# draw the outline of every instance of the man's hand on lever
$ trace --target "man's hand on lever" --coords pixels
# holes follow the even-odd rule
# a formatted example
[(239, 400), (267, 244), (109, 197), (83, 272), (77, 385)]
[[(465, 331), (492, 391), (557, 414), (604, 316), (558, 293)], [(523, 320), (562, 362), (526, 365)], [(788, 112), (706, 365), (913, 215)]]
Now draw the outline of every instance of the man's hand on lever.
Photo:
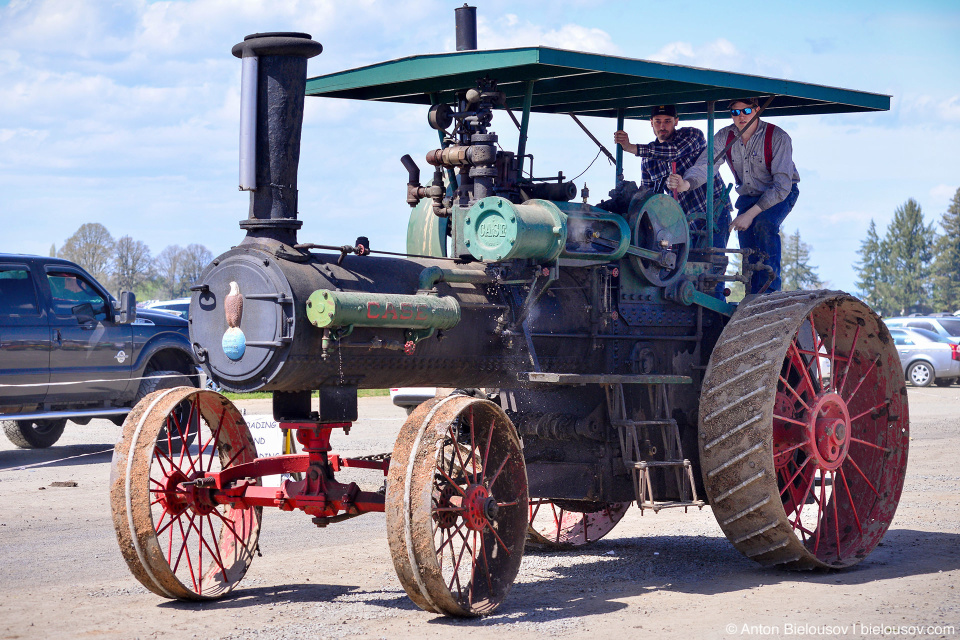
[(679, 174), (672, 174), (668, 176), (666, 184), (669, 189), (679, 192), (684, 192), (690, 189), (690, 183), (682, 178)]

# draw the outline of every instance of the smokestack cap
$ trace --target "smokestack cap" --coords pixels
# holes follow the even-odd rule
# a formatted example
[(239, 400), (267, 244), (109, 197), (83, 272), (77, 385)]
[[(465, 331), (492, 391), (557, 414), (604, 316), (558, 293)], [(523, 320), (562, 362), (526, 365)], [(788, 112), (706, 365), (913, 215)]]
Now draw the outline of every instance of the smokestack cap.
[(477, 50), (477, 28), (476, 7), (471, 7), (465, 3), (463, 6), (455, 9), (456, 41), (456, 50), (460, 51)]
[(232, 49), (232, 54), (237, 58), (266, 56), (294, 56), (306, 58), (311, 58), (322, 53), (322, 45), (312, 40), (310, 34), (293, 32), (272, 32), (254, 34), (246, 36), (243, 42), (235, 45)]

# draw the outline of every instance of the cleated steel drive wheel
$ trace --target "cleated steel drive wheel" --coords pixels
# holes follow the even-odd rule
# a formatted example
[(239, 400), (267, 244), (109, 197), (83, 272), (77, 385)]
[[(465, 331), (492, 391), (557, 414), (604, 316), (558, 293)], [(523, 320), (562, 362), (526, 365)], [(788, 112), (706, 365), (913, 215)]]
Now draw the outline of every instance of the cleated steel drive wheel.
[[(111, 506), (115, 529), (122, 554), (134, 576), (148, 589), (161, 596), (178, 599), (199, 600), (219, 598), (231, 590), (243, 578), (256, 550), (261, 521), (261, 508), (218, 504), (212, 497), (215, 488), (197, 481), (206, 474), (255, 460), (258, 454), (244, 419), (230, 401), (214, 392), (186, 386), (152, 392), (136, 405), (124, 423), (121, 438), (115, 449), (111, 475)], [(195, 445), (184, 447), (180, 444), (192, 429), (197, 429)]]
[(842, 568), (858, 563), (877, 546), (893, 519), (903, 486), (908, 452), (908, 406), (902, 368), (890, 334), (877, 315), (859, 300), (841, 291), (781, 292), (756, 298), (740, 306), (724, 330), (712, 354), (704, 381), (700, 407), (700, 452), (704, 484), (714, 512), (724, 533), (742, 553), (766, 566), (778, 565), (793, 569)]
[(578, 504), (574, 501), (552, 501), (548, 499), (532, 499), (530, 499), (527, 543), (547, 548), (559, 550), (572, 549), (597, 541), (611, 531), (622, 518), (631, 503), (582, 503)]
[(513, 425), (499, 406), (487, 400), (454, 395), (427, 401), (408, 418), (397, 438), (389, 471), (386, 510), (387, 531), (392, 558), (401, 582), (414, 603), (428, 611), (458, 616), (476, 616), (491, 613), (503, 602), (520, 568), (527, 525), (528, 503), (527, 477), (520, 441)]

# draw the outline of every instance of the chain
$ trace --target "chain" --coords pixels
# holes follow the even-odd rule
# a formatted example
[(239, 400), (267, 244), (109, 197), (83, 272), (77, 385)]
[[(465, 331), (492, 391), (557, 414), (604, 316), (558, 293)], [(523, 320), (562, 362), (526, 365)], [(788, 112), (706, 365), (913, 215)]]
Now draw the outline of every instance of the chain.
[(337, 338), (338, 364), (339, 362), (339, 382), (342, 386), (344, 382), (343, 368), (342, 349), (342, 342), (339, 336)]

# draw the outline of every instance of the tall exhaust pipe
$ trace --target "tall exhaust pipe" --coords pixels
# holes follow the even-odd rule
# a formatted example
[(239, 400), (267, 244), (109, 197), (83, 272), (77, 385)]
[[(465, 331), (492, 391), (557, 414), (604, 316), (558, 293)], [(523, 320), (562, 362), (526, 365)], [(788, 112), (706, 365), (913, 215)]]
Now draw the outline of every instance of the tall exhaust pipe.
[(244, 242), (270, 240), (292, 245), (297, 243), (297, 231), (303, 223), (297, 219), (297, 182), (306, 80), (307, 60), (321, 53), (322, 46), (305, 33), (263, 33), (250, 35), (232, 49), (233, 55), (242, 59), (240, 156), (240, 189), (251, 192), (248, 218), (239, 225), (248, 232)]
[(469, 6), (465, 3), (462, 7), (455, 9), (456, 32), (456, 50), (460, 51), (477, 50), (477, 34), (476, 7)]

